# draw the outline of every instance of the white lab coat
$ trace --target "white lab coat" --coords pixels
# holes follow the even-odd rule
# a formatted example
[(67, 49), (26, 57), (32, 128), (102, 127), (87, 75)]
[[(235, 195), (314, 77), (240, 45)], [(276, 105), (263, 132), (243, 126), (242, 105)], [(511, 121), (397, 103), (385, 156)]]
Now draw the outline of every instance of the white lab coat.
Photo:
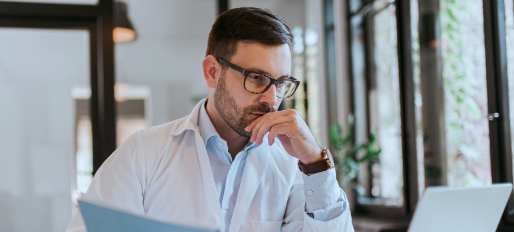
[[(136, 132), (130, 137), (105, 161), (96, 174), (87, 194), (104, 200), (115, 206), (137, 215), (144, 215), (160, 221), (181, 225), (226, 230), (205, 145), (199, 133), (197, 123), (202, 100), (194, 109), (190, 115), (175, 121)], [(297, 159), (288, 154), (277, 139), (274, 145), (268, 147), (266, 139), (261, 146), (249, 151), (231, 222), (228, 232), (245, 231), (291, 231), (354, 232), (348, 202), (344, 202), (345, 208), (342, 214), (335, 218), (326, 222), (315, 220), (305, 213), (305, 200), (302, 175), (297, 166)], [(86, 231), (80, 211), (73, 217), (66, 231)]]

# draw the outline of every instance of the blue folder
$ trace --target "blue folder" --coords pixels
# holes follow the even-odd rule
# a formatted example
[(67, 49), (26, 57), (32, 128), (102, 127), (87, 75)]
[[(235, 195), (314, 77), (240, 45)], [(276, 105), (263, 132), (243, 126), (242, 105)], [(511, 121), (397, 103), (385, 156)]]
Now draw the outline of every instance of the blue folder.
[(79, 201), (79, 207), (83, 217), (88, 232), (143, 232), (141, 231), (150, 232), (205, 232), (206, 230), (187, 228), (168, 224), (147, 219), (110, 209), (90, 203), (82, 201)]

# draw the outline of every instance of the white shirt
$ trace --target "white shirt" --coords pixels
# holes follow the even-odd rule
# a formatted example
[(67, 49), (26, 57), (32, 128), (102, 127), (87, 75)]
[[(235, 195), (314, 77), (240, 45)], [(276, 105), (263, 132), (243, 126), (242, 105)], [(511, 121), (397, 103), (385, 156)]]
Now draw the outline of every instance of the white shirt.
[[(244, 170), (248, 151), (256, 147), (255, 143), (249, 141), (242, 151), (239, 152), (233, 161), (228, 149), (227, 142), (220, 137), (213, 125), (206, 110), (207, 100), (200, 109), (198, 125), (201, 136), (205, 144), (211, 167), (222, 213), (225, 225), (230, 225), (234, 207), (237, 199), (237, 195)], [(317, 174), (316, 176), (310, 177), (306, 175), (302, 175), (304, 186), (309, 186), (306, 192), (306, 197), (308, 212), (313, 214), (314, 218), (321, 221), (331, 220), (341, 214), (344, 209), (342, 203), (344, 194), (342, 188), (337, 195), (333, 194), (337, 192), (329, 190), (334, 186), (339, 189), (338, 183), (335, 178), (330, 178), (330, 175), (335, 175), (334, 171), (326, 171)]]
[[(316, 218), (316, 210), (321, 217), (326, 207), (340, 207), (339, 214), (333, 219), (325, 221), (314, 219), (307, 215), (305, 199), (318, 194), (337, 196), (342, 193), (338, 186), (333, 186), (326, 191), (312, 191), (310, 187), (304, 190), (303, 175), (298, 169), (297, 159), (287, 154), (277, 138), (273, 146), (268, 146), (266, 137), (262, 145), (247, 150), (246, 159), (238, 190), (233, 192), (236, 198), (229, 224), (225, 222), (220, 200), (208, 153), (198, 127), (199, 121), (199, 113), (205, 100), (198, 104), (190, 115), (169, 123), (139, 131), (128, 138), (103, 164), (97, 172), (87, 194), (103, 200), (130, 213), (173, 224), (214, 229), (233, 232), (240, 231), (291, 231), (353, 232), (353, 228), (348, 204), (345, 194), (340, 195), (342, 200), (334, 203), (332, 199), (326, 199), (312, 206)], [(85, 231), (82, 216), (77, 212), (70, 223), (66, 231)], [(335, 180), (335, 172), (331, 169), (328, 176), (328, 182)], [(316, 178), (324, 175), (315, 174), (308, 177), (316, 181), (323, 181)], [(307, 202), (309, 210), (311, 205)]]

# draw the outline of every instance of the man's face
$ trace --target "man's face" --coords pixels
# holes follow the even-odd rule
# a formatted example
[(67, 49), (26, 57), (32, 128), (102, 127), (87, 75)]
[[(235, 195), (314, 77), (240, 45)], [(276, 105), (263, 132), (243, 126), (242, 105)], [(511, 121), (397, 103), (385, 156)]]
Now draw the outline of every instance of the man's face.
[[(282, 99), (276, 96), (276, 86), (272, 85), (266, 92), (259, 94), (248, 92), (244, 87), (244, 75), (226, 66), (221, 73), (214, 94), (214, 102), (216, 109), (225, 122), (237, 133), (241, 136), (247, 137), (251, 137), (251, 132), (246, 132), (245, 128), (254, 120), (266, 113), (277, 111)], [(291, 54), (288, 44), (273, 46), (264, 45), (256, 43), (246, 43), (238, 42), (236, 53), (229, 62), (248, 70), (266, 74), (276, 79), (286, 76), (291, 76)]]

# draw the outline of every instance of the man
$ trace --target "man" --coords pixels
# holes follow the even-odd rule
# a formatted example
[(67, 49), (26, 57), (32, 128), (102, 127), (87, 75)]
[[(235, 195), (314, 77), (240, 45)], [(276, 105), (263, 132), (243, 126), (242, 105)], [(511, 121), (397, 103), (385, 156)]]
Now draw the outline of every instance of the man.
[[(276, 111), (282, 100), (292, 95), (300, 83), (291, 76), (291, 49), (293, 38), (287, 25), (279, 16), (267, 10), (255, 8), (237, 8), (225, 12), (216, 19), (209, 36), (206, 56), (202, 64), (205, 80), (210, 89), (208, 99), (201, 101), (189, 116), (169, 123), (137, 132), (129, 138), (109, 157), (98, 171), (87, 193), (100, 198), (135, 214), (145, 215), (161, 221), (189, 226), (212, 228), (233, 232), (240, 231), (353, 231), (348, 201), (344, 193), (337, 183), (334, 169), (330, 162), (325, 148), (320, 148), (308, 127), (295, 110)], [(68, 226), (68, 231), (84, 231), (84, 224), (78, 212)]]

